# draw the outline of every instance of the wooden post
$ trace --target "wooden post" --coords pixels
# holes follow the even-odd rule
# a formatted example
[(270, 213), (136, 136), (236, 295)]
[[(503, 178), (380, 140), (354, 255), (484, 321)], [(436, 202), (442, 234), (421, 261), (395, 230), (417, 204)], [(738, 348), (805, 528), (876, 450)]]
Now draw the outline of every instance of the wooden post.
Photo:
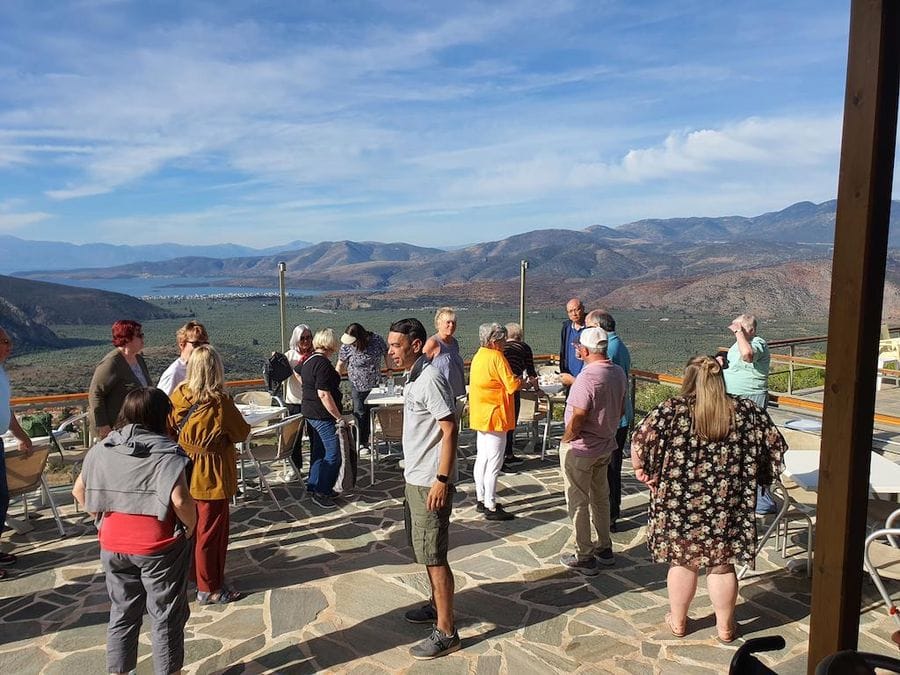
[(788, 386), (787, 391), (789, 395), (793, 394), (794, 367), (793, 359), (795, 356), (795, 347), (792, 343), (789, 348), (791, 360), (789, 366)]
[(827, 350), (832, 355), (826, 373), (816, 539), (807, 673), (812, 675), (821, 659), (837, 650), (857, 648), (864, 542), (875, 395), (875, 375), (885, 269), (897, 119), (900, 42), (900, 4), (894, 0), (853, 0), (851, 6), (849, 52), (840, 167)]

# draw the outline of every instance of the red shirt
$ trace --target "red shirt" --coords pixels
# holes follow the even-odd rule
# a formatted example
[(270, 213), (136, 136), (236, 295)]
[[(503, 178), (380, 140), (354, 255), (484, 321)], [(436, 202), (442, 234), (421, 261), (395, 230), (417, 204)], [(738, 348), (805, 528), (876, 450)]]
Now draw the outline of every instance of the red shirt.
[(174, 511), (170, 509), (165, 521), (159, 521), (155, 516), (127, 514), (109, 512), (104, 515), (99, 532), (100, 547), (109, 552), (125, 554), (146, 555), (158, 553), (170, 546), (178, 538), (175, 534), (175, 518)]

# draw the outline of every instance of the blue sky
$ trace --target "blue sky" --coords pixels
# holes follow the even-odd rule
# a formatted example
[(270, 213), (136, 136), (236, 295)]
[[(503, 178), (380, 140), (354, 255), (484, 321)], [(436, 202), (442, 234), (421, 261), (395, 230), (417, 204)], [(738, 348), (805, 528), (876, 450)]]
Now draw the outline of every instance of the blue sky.
[(31, 239), (123, 243), (237, 243), (262, 247), (299, 239), (400, 241), (437, 246), (492, 240), (539, 228), (614, 225), (649, 217), (755, 215), (803, 200), (820, 201), (835, 198), (850, 4), (846, 1), (738, 2), (552, 0), (422, 2), (313, 0), (286, 2), (80, 0), (69, 2), (1, 1), (0, 13), (0, 232)]

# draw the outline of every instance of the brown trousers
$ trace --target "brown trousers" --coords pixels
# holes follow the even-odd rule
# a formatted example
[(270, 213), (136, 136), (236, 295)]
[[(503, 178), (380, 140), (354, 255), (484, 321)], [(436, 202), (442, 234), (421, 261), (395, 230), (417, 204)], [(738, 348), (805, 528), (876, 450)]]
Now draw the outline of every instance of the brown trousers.
[(228, 500), (201, 500), (196, 500), (198, 517), (195, 535), (195, 549), (191, 577), (196, 579), (198, 591), (205, 592), (217, 592), (222, 590), (225, 577), (225, 565), (228, 543), (230, 521)]

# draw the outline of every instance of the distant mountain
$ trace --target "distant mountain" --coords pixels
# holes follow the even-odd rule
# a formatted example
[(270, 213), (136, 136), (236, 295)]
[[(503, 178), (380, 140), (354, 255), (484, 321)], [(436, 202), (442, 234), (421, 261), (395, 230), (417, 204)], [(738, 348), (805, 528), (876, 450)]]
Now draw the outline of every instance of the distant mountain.
[[(640, 239), (688, 242), (694, 244), (712, 242), (751, 240), (760, 240), (790, 243), (831, 244), (834, 236), (836, 199), (818, 204), (810, 202), (799, 202), (780, 211), (772, 212), (753, 217), (730, 216), (715, 218), (679, 218), (656, 220), (644, 220), (622, 225), (615, 229), (616, 236), (626, 235)], [(890, 221), (890, 247), (900, 247), (900, 202), (893, 201)], [(607, 235), (610, 229), (602, 226), (593, 226), (587, 230)]]
[(311, 243), (298, 240), (281, 246), (259, 249), (232, 244), (197, 245), (193, 246), (168, 243), (148, 245), (114, 245), (102, 243), (76, 244), (60, 242), (28, 240), (8, 235), (0, 235), (0, 248), (3, 252), (0, 262), (0, 273), (24, 272), (34, 270), (59, 270), (89, 267), (103, 267), (143, 261), (161, 261), (184, 256), (201, 256), (215, 258), (270, 255), (285, 251), (295, 251), (310, 245)]
[[(791, 280), (790, 263), (811, 262), (816, 270), (831, 259), (836, 201), (820, 203), (801, 202), (778, 211), (751, 217), (736, 216), (642, 220), (613, 228), (596, 224), (583, 230), (543, 229), (450, 251), (406, 244), (344, 241), (326, 242), (276, 254), (226, 257), (182, 257), (164, 261), (149, 261), (90, 269), (32, 273), (43, 278), (71, 279), (151, 277), (155, 278), (214, 277), (220, 285), (269, 285), (277, 273), (278, 262), (285, 261), (290, 289), (320, 289), (351, 294), (361, 302), (418, 297), (437, 297), (446, 292), (476, 302), (496, 302), (515, 289), (522, 258), (529, 261), (528, 283), (549, 302), (555, 302), (554, 293), (564, 289), (606, 296), (619, 303), (627, 297), (639, 305), (639, 295), (656, 304), (664, 300), (678, 306), (677, 289), (687, 288), (685, 299), (704, 288), (689, 285), (724, 274), (738, 275), (757, 285), (763, 283), (760, 270), (775, 270), (776, 278), (768, 287), (779, 308), (786, 307), (780, 296), (794, 292), (790, 286), (778, 286)], [(900, 248), (900, 202), (892, 203), (890, 245)], [(710, 298), (710, 311), (732, 306), (727, 297)], [(821, 301), (796, 297), (799, 312), (804, 307), (821, 307)]]
[(0, 275), (0, 323), (21, 346), (59, 346), (60, 340), (47, 326), (53, 324), (112, 324), (116, 319), (128, 318), (139, 321), (175, 317), (172, 313), (142, 300), (123, 294), (22, 279)]

